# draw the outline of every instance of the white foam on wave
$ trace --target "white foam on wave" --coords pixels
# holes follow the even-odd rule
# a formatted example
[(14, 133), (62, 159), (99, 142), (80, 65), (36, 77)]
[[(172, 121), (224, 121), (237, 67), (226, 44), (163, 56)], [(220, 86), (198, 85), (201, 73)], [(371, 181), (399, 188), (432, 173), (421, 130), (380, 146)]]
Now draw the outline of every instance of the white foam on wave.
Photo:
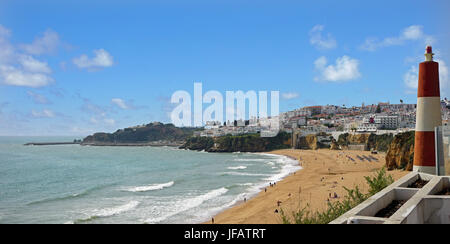
[(227, 175), (242, 176), (271, 176), (271, 174), (267, 174), (253, 173), (236, 172), (225, 172), (221, 174)]
[(118, 206), (116, 207), (100, 209), (94, 210), (94, 214), (90, 217), (107, 217), (117, 215), (134, 209), (141, 203), (138, 201), (133, 200), (123, 205)]
[[(198, 207), (204, 207), (201, 205), (207, 201), (213, 206), (207, 206), (201, 211), (193, 213), (190, 218), (197, 223), (201, 223), (208, 220), (212, 216), (232, 206), (246, 198), (248, 200), (256, 195), (265, 187), (269, 186), (270, 182), (276, 182), (301, 168), (297, 161), (285, 156), (268, 154), (272, 158), (260, 159), (235, 159), (235, 161), (261, 161), (273, 166), (278, 169), (274, 173), (270, 174), (239, 172), (234, 171), (220, 173), (224, 174), (242, 176), (262, 176), (260, 183), (240, 183), (239, 186), (246, 186), (244, 191), (233, 196), (222, 196), (224, 199), (217, 199), (217, 201), (222, 202), (219, 206), (207, 200), (214, 199), (226, 193), (229, 190), (225, 188), (220, 188), (199, 196), (180, 200), (173, 202), (169, 208), (164, 208), (164, 215), (151, 218), (149, 218), (144, 222), (149, 223), (159, 223), (171, 217), (174, 217), (183, 212), (189, 212), (189, 210), (194, 210)], [(227, 200), (223, 202), (226, 198)]]
[(141, 203), (138, 201), (133, 200), (125, 204), (115, 207), (106, 208), (100, 209), (96, 209), (88, 211), (88, 217), (75, 220), (76, 221), (70, 221), (66, 222), (66, 224), (85, 223), (94, 220), (98, 218), (109, 217), (133, 210)]
[(241, 183), (237, 185), (244, 186), (250, 186), (255, 184), (253, 183)]
[[(270, 174), (268, 178), (262, 179), (265, 181), (258, 184), (252, 184), (247, 190), (245, 195), (248, 199), (256, 195), (264, 188), (270, 185), (270, 183), (277, 182), (283, 179), (283, 178), (296, 171), (303, 168), (299, 166), (297, 161), (288, 157), (280, 155), (272, 155), (274, 158), (270, 159), (271, 161), (266, 164), (273, 165), (277, 164), (277, 165), (281, 166), (279, 172), (275, 174)], [(277, 167), (271, 167), (274, 168), (279, 168)], [(270, 155), (272, 154), (268, 154), (266, 155)], [(241, 195), (237, 196), (240, 197)]]
[(253, 153), (255, 154), (262, 155), (274, 158), (277, 158), (281, 156), (276, 154), (262, 153)]
[(262, 162), (267, 161), (267, 159), (247, 159), (237, 158), (239, 159), (235, 159), (232, 161), (243, 162), (259, 162), (257, 161)]
[(204, 202), (209, 200), (220, 196), (228, 192), (228, 189), (227, 189), (223, 187), (222, 188), (216, 189), (208, 192), (202, 195), (196, 196), (191, 198), (180, 200), (172, 205), (177, 207), (174, 210), (169, 213), (162, 216), (145, 220), (145, 223), (147, 223), (151, 224), (160, 222), (170, 217), (201, 205)]
[(248, 176), (270, 176), (264, 179), (264, 182), (260, 183), (243, 183), (238, 185), (246, 186), (250, 186), (245, 190), (245, 192), (237, 194), (232, 200), (220, 206), (210, 208), (200, 214), (196, 219), (200, 223), (206, 221), (212, 216), (226, 209), (231, 207), (237, 203), (244, 200), (245, 197), (248, 200), (253, 197), (257, 195), (263, 188), (267, 187), (271, 183), (279, 181), (290, 174), (296, 171), (301, 169), (297, 161), (288, 157), (280, 155), (275, 155), (267, 154), (273, 156), (271, 159), (264, 159), (264, 161), (271, 160), (270, 165), (274, 165), (276, 164), (281, 166), (280, 171), (274, 175), (272, 174), (261, 174), (238, 172), (225, 172), (226, 174)]
[(226, 169), (235, 170), (245, 169), (248, 167), (246, 166), (237, 166), (235, 167), (229, 167)]
[(126, 190), (126, 191), (135, 192), (143, 192), (156, 190), (160, 190), (164, 188), (172, 186), (174, 183), (174, 181), (169, 182), (160, 184), (153, 184), (145, 186), (134, 187)]
[(302, 167), (298, 165), (298, 161), (290, 158), (286, 156), (279, 156), (277, 160), (276, 159), (276, 163), (281, 165), (281, 169), (280, 172), (266, 179), (266, 180), (271, 182), (275, 182), (279, 181), (290, 174), (298, 170), (302, 169)]

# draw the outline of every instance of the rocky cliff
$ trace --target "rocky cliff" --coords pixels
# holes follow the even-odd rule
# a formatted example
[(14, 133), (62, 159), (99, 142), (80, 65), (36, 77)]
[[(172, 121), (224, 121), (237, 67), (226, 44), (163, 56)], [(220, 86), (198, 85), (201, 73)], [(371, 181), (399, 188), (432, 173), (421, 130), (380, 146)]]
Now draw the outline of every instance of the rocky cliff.
[(296, 137), (296, 145), (293, 146), (297, 149), (310, 149), (314, 150), (322, 148), (330, 148), (334, 140), (330, 134), (322, 133), (316, 133), (318, 134), (313, 134), (305, 135), (297, 134)]
[(262, 137), (258, 134), (251, 134), (236, 136), (230, 136), (232, 135), (217, 137), (191, 137), (187, 139), (184, 145), (180, 147), (181, 149), (198, 150), (204, 150), (208, 152), (260, 152), (269, 151), (273, 150), (278, 149), (290, 148), (291, 140), (291, 134), (280, 132), (277, 136), (273, 137)]
[(413, 167), (414, 153), (414, 130), (409, 132), (401, 133), (395, 136), (389, 146), (386, 157), (386, 166), (389, 170), (398, 169), (402, 169), (406, 170), (411, 171)]
[(387, 151), (390, 144), (393, 139), (393, 134), (387, 134), (377, 135), (372, 133), (370, 134), (366, 133), (360, 134), (352, 134), (346, 133), (339, 136), (337, 143), (340, 146), (344, 148), (348, 147), (350, 145), (364, 145), (364, 150), (371, 150), (373, 149), (379, 151)]

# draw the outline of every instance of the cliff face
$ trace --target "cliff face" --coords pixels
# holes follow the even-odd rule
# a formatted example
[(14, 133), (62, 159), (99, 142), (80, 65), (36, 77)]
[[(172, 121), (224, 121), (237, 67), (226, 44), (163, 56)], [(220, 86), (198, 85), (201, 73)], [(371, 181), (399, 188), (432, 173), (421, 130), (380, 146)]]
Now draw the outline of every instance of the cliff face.
[(389, 145), (386, 157), (386, 166), (389, 170), (398, 169), (402, 169), (406, 170), (411, 171), (413, 167), (414, 153), (414, 138), (415, 132), (413, 131), (397, 134), (393, 139), (390, 145)]
[(342, 147), (348, 147), (348, 145), (353, 145), (355, 144), (364, 145), (364, 150), (371, 150), (373, 149), (379, 151), (387, 151), (390, 144), (393, 139), (393, 135), (389, 134), (377, 135), (372, 133), (370, 134), (352, 134), (346, 133), (339, 136), (337, 143), (339, 145)]
[(312, 134), (304, 136), (300, 134), (297, 134), (296, 143), (296, 145), (294, 145), (294, 148), (299, 149), (310, 149), (314, 150), (322, 148), (329, 148), (338, 149), (335, 147), (333, 147), (333, 144), (334, 140), (330, 134), (322, 133), (317, 133), (316, 135)]
[(350, 144), (366, 144), (370, 135), (371, 134), (352, 134), (346, 133), (341, 135), (340, 135), (338, 139), (338, 144), (342, 146), (347, 146)]
[(307, 136), (302, 136), (298, 137), (297, 142), (297, 144), (295, 148), (300, 149), (310, 149), (315, 150), (319, 148), (318, 141), (316, 135), (305, 135)]
[(187, 139), (184, 145), (180, 147), (182, 149), (199, 150), (204, 150), (208, 152), (261, 152), (273, 150), (278, 149), (290, 148), (291, 135), (283, 132), (274, 137), (262, 137), (258, 134), (252, 134), (237, 136), (225, 136), (213, 138), (211, 137), (192, 137)]

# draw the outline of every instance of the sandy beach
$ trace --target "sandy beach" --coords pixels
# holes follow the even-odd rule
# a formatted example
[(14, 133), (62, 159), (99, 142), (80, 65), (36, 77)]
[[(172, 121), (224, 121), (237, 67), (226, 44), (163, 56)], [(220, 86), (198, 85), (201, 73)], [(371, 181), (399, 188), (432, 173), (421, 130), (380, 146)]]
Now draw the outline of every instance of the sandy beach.
[[(281, 219), (280, 214), (274, 211), (282, 209), (289, 215), (292, 211), (300, 209), (308, 204), (311, 210), (318, 210), (325, 209), (327, 205), (327, 198), (331, 201), (338, 201), (347, 194), (343, 187), (352, 188), (358, 186), (362, 192), (366, 193), (369, 190), (364, 176), (373, 176), (375, 171), (381, 168), (385, 165), (385, 153), (373, 154), (366, 151), (353, 151), (347, 150), (341, 151), (324, 149), (314, 150), (285, 149), (268, 152), (274, 154), (284, 155), (298, 160), (302, 169), (286, 177), (274, 186), (264, 189), (256, 196), (244, 202), (242, 202), (214, 216), (214, 220), (216, 224), (281, 224)], [(395, 170), (387, 172), (396, 180), (407, 174), (408, 171)], [(329, 198), (330, 194), (333, 196), (335, 192), (339, 198)]]

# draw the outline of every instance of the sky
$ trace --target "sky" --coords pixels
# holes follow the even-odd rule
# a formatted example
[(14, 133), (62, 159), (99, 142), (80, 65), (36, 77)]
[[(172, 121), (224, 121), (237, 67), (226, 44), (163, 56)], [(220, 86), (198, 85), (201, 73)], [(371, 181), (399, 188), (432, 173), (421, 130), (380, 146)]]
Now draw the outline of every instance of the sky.
[(424, 60), (425, 45), (432, 45), (436, 60), (440, 65), (441, 97), (450, 96), (450, 76), (448, 72), (450, 65), (450, 2), (445, 0), (427, 1), (410, 0), (388, 1), (325, 1), (250, 1), (246, 0), (136, 1), (47, 1), (1, 0), (0, 5), (0, 136), (42, 136), (59, 135), (82, 136), (101, 131), (112, 132), (120, 128), (149, 123), (153, 121), (170, 122), (170, 113), (176, 105), (169, 102), (174, 91), (183, 90), (193, 94), (195, 82), (202, 82), (203, 92), (215, 90), (225, 95), (226, 91), (280, 91), (280, 111), (284, 112), (305, 106), (330, 104), (352, 106), (382, 102), (399, 103), (400, 99), (407, 103), (417, 103), (417, 65)]

